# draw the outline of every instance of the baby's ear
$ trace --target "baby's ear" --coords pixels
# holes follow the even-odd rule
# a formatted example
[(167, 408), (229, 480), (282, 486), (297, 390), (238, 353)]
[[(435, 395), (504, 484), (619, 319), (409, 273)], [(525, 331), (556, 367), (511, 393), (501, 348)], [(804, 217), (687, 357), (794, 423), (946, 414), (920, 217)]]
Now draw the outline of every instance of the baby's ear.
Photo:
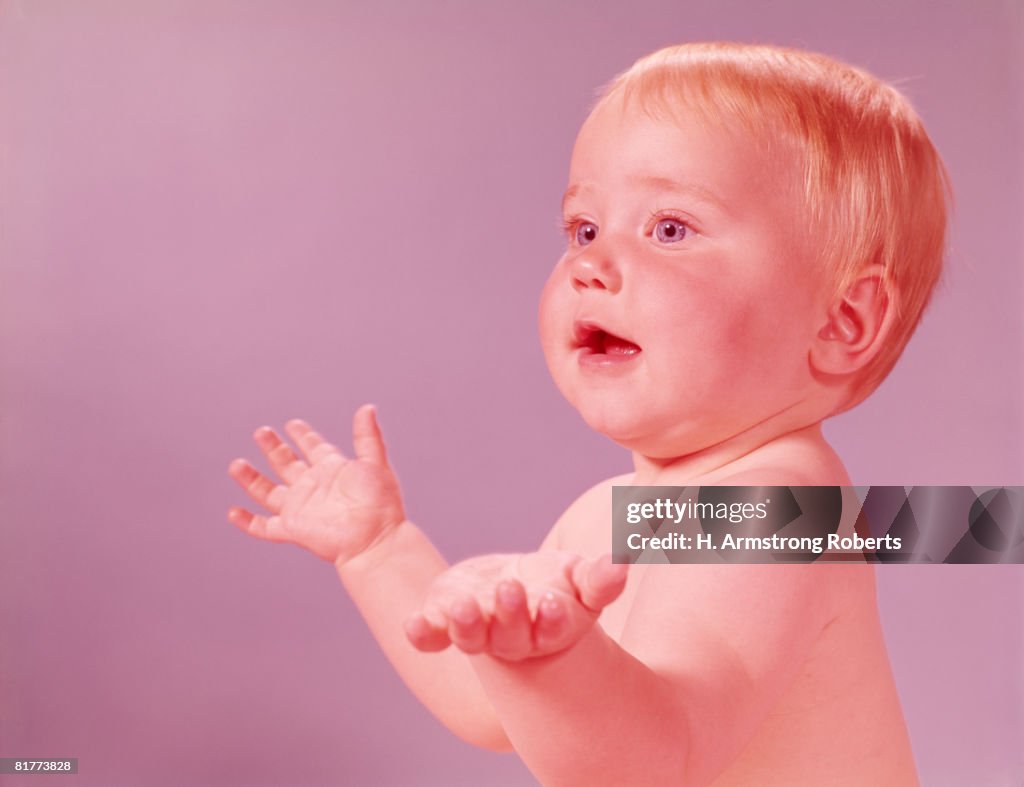
[(820, 329), (810, 350), (810, 360), (814, 371), (831, 375), (847, 375), (862, 369), (879, 353), (890, 331), (896, 311), (895, 296), (884, 275), (884, 266), (876, 264), (864, 269), (828, 311), (825, 324)]

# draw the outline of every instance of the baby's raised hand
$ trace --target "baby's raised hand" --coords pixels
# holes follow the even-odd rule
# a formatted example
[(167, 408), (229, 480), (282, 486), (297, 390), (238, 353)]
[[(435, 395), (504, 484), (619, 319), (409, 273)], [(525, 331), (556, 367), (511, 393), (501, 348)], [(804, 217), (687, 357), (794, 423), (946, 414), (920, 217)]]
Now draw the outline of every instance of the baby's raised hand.
[(590, 560), (569, 552), (544, 551), (535, 553), (487, 555), (467, 560), (453, 566), (434, 581), (420, 611), (405, 622), (406, 634), (414, 646), (423, 651), (441, 650), (453, 644), (467, 653), (486, 653), (505, 660), (515, 661), (547, 655), (569, 648), (585, 635), (597, 619), (602, 609), (619, 596), (625, 586), (628, 564), (612, 564), (610, 554)]
[(262, 474), (243, 458), (231, 461), (228, 472), (269, 515), (252, 513), (244, 508), (234, 507), (228, 511), (228, 520), (251, 535), (272, 541), (294, 543), (338, 565), (367, 550), (404, 521), (405, 515), (397, 480), (387, 460), (385, 448), (373, 406), (365, 405), (356, 411), (353, 421), (353, 439), (355, 458), (349, 459), (301, 420), (290, 420), (284, 428), (303, 453), (303, 460), (269, 427), (262, 427), (254, 433), (254, 439), (282, 483), (276, 483)]

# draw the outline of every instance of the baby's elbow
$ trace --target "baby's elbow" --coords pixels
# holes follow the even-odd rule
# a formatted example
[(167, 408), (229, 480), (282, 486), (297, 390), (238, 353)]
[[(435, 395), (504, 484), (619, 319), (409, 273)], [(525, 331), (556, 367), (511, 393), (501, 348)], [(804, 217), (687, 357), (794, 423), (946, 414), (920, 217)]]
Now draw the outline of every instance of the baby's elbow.
[(501, 726), (495, 728), (487, 724), (484, 728), (478, 727), (456, 729), (450, 728), (455, 735), (465, 742), (478, 748), (498, 753), (507, 753), (516, 751)]
[(498, 753), (511, 753), (515, 751), (514, 747), (509, 739), (503, 736), (501, 739), (490, 739), (476, 744), (481, 748)]

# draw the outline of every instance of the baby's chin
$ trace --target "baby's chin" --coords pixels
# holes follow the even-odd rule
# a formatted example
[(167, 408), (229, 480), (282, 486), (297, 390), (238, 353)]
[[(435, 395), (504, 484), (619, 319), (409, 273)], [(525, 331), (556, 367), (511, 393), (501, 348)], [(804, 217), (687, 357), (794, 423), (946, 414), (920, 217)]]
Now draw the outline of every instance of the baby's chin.
[(649, 413), (643, 415), (628, 407), (600, 409), (585, 409), (579, 411), (585, 422), (593, 429), (627, 450), (652, 458), (666, 459), (675, 458), (699, 451), (713, 444), (715, 440), (711, 434), (701, 434), (696, 424), (683, 426), (677, 418), (658, 418)]

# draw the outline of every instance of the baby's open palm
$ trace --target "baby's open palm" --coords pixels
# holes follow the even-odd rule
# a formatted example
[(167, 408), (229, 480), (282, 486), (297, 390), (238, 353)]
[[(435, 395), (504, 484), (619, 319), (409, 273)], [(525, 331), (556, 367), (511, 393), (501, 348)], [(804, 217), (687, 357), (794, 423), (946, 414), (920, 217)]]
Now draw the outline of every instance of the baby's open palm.
[(355, 458), (348, 458), (301, 420), (290, 420), (284, 429), (303, 453), (303, 460), (270, 427), (260, 427), (253, 437), (282, 483), (274, 483), (244, 459), (236, 459), (229, 465), (229, 474), (270, 514), (256, 514), (234, 506), (228, 513), (229, 520), (249, 534), (267, 540), (294, 543), (329, 561), (340, 564), (362, 553), (403, 521), (405, 517), (398, 482), (387, 460), (385, 448), (373, 407), (368, 405), (357, 410), (353, 420), (353, 438)]
[(603, 609), (623, 592), (629, 566), (612, 562), (610, 553), (590, 560), (565, 551), (544, 550), (525, 554), (491, 554), (468, 559), (451, 567), (434, 580), (419, 611), (405, 622), (405, 632), (414, 646), (423, 651), (441, 650), (452, 644), (469, 654), (487, 653), (509, 661), (518, 661), (552, 654), (572, 646), (591, 629)]

